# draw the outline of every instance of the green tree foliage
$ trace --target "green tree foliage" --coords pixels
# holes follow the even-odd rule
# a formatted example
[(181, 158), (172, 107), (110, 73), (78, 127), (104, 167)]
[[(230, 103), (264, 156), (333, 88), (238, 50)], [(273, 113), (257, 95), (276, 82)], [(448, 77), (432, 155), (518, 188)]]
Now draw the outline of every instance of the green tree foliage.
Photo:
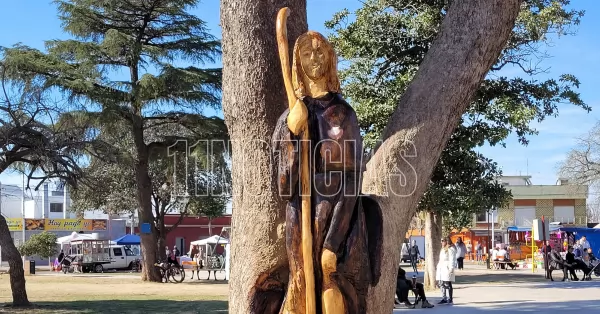
[[(179, 225), (185, 216), (206, 216), (211, 219), (224, 213), (229, 197), (229, 189), (231, 182), (231, 174), (226, 162), (228, 158), (224, 143), (228, 140), (227, 131), (223, 119), (189, 115), (187, 119), (195, 119), (177, 125), (163, 126), (154, 129), (146, 135), (155, 143), (166, 145), (175, 141), (167, 150), (154, 150), (150, 156), (149, 173), (152, 184), (151, 194), (154, 217), (153, 223), (158, 233), (159, 242), (158, 247), (163, 248), (167, 234)], [(134, 145), (129, 133), (111, 129), (106, 130), (102, 129), (97, 137), (108, 143), (112, 143), (108, 150), (120, 153), (107, 155), (112, 158), (97, 157), (93, 154), (88, 155), (91, 161), (84, 169), (85, 184), (72, 192), (73, 204), (72, 209), (80, 214), (91, 209), (100, 209), (109, 214), (133, 213), (138, 207), (135, 174), (132, 167), (134, 156), (128, 149)], [(165, 226), (165, 218), (166, 214), (179, 214), (179, 220), (169, 227)], [(185, 151), (190, 151), (186, 160)], [(208, 137), (213, 140), (205, 141)]]
[[(14, 73), (14, 69), (7, 65), (4, 58), (0, 62), (0, 127), (0, 173), (4, 173), (14, 170), (24, 173), (27, 177), (26, 187), (30, 186), (31, 180), (38, 180), (36, 189), (47, 180), (53, 178), (77, 187), (82, 178), (82, 171), (77, 157), (88, 147), (103, 146), (100, 142), (88, 136), (87, 129), (83, 120), (75, 124), (59, 121), (65, 110), (64, 102), (58, 97), (46, 97), (43, 92), (7, 74)], [(25, 306), (29, 304), (25, 286), (25, 279), (21, 255), (15, 246), (5, 218), (0, 215), (0, 243), (3, 255), (9, 263), (10, 271), (13, 306)]]
[(56, 245), (57, 238), (56, 234), (47, 232), (43, 232), (41, 233), (32, 235), (24, 244), (19, 247), (19, 252), (24, 256), (33, 256), (37, 255), (43, 258), (49, 258), (56, 255), (57, 251), (57, 243)]
[[(130, 134), (133, 145), (127, 149), (134, 159), (130, 165), (135, 182), (136, 195), (141, 223), (152, 223), (154, 219), (152, 205), (152, 185), (149, 168), (151, 157), (158, 150), (164, 151), (176, 141), (177, 137), (170, 137), (171, 141), (152, 141), (152, 129), (178, 125), (191, 116), (190, 112), (198, 113), (207, 106), (219, 108), (219, 92), (221, 84), (221, 70), (200, 68), (195, 65), (214, 61), (220, 54), (220, 42), (209, 34), (203, 21), (187, 11), (197, 4), (198, 0), (55, 0), (63, 28), (74, 39), (46, 41), (46, 51), (41, 51), (22, 45), (4, 49), (5, 62), (12, 70), (8, 75), (21, 79), (26, 85), (50, 91), (58, 91), (67, 96), (72, 104), (81, 104), (82, 112), (93, 113), (101, 123), (103, 130), (109, 129)], [(144, 250), (143, 280), (160, 281), (160, 276), (152, 265), (156, 260), (157, 229), (153, 228), (153, 236), (142, 235), (142, 245)], [(186, 66), (176, 66), (177, 62)], [(88, 132), (98, 131), (92, 128)]]
[[(573, 75), (564, 74), (555, 79), (538, 80), (543, 70), (537, 66), (546, 57), (544, 49), (554, 37), (573, 33), (571, 28), (578, 24), (584, 12), (568, 8), (569, 0), (525, 0), (509, 41), (495, 65), (483, 82), (443, 153), (432, 177), (429, 189), (421, 201), (420, 208), (440, 210), (452, 226), (458, 228), (470, 224), (473, 213), (503, 204), (511, 196), (493, 179), (501, 174), (497, 164), (477, 153), (475, 149), (487, 143), (491, 145), (503, 145), (509, 134), (515, 133), (522, 144), (528, 144), (528, 136), (538, 134), (529, 124), (558, 114), (558, 103), (569, 103), (590, 110), (575, 90), (580, 83)], [(346, 94), (357, 112), (367, 147), (374, 148), (382, 131), (406, 88), (413, 78), (438, 32), (450, 2), (446, 0), (425, 1), (417, 0), (368, 0), (352, 16), (348, 10), (339, 11), (326, 25), (335, 32), (330, 38), (342, 58), (346, 61), (341, 76)]]

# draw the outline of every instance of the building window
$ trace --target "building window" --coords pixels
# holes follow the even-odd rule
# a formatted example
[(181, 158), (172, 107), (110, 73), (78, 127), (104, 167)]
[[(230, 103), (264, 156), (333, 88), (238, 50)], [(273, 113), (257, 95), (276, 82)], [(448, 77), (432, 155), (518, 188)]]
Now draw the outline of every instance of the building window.
[(114, 248), (114, 256), (123, 256), (123, 252), (122, 252), (121, 248)]
[[(483, 210), (477, 214), (476, 215), (476, 222), (479, 223), (488, 223), (492, 217), (491, 216), (491, 211), (489, 214), (487, 211)], [(497, 210), (493, 210), (493, 216), (494, 214), (493, 221), (494, 223), (498, 223), (498, 212)]]
[(553, 222), (559, 222), (565, 224), (573, 224), (577, 223), (575, 221), (574, 206), (554, 206), (554, 213)]
[(536, 207), (534, 206), (516, 206), (514, 215), (515, 219), (515, 224), (513, 225), (527, 227), (531, 226), (534, 219), (536, 219)]
[(50, 203), (50, 212), (57, 213), (62, 213), (63, 211), (63, 204), (61, 203)]

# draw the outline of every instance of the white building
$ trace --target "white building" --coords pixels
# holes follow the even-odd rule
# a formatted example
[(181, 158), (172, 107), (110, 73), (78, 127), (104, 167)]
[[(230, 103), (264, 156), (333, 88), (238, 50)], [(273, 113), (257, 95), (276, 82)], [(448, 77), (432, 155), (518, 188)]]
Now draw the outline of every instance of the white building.
[[(24, 216), (23, 218), (22, 199), (22, 188), (15, 185), (1, 185), (0, 213), (7, 218), (52, 219), (72, 219), (77, 218), (75, 212), (69, 212), (71, 201), (68, 189), (57, 188), (52, 184), (46, 184), (42, 185), (38, 191), (31, 189), (26, 189), (24, 197)], [(91, 210), (84, 213), (84, 219), (108, 219), (108, 215), (98, 210)]]

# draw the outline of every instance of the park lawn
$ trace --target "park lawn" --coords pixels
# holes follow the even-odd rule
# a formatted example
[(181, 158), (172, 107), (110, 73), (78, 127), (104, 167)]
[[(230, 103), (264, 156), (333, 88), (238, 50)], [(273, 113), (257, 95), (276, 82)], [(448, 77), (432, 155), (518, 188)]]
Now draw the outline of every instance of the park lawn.
[[(27, 289), (29, 300), (34, 304), (33, 308), (18, 310), (11, 308), (0, 308), (0, 313), (33, 313), (37, 314), (54, 313), (60, 314), (83, 313), (211, 313), (227, 313), (227, 301), (228, 287), (226, 283), (210, 281), (189, 281), (179, 284), (143, 283), (137, 277), (121, 276), (117, 277), (109, 276), (93, 277), (61, 275), (57, 276), (27, 276)], [(0, 302), (5, 304), (11, 302), (11, 293), (8, 275), (1, 275), (0, 280)]]

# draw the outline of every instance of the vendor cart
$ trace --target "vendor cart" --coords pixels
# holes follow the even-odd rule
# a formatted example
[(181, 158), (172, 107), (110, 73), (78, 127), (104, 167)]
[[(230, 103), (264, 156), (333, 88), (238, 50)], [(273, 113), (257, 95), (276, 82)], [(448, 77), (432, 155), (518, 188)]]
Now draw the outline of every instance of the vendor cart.
[(92, 272), (101, 273), (104, 269), (103, 265), (109, 264), (111, 263), (110, 250), (109, 252), (110, 242), (107, 240), (89, 239), (83, 239), (79, 240), (72, 240), (69, 245), (68, 255), (73, 261), (70, 266), (71, 269), (67, 269), (64, 273), (73, 271), (86, 272)]

